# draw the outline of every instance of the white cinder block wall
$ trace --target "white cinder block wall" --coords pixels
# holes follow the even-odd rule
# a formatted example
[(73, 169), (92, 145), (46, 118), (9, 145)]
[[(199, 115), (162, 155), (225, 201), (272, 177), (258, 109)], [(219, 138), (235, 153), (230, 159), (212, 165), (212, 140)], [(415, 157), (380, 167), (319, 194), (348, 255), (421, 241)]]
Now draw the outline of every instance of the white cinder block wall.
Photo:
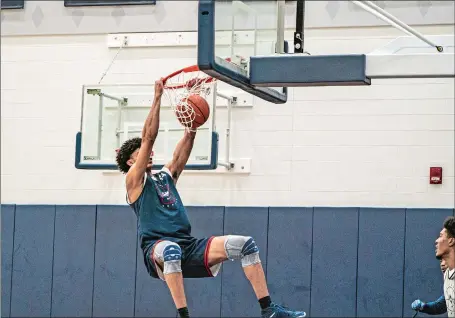
[[(253, 108), (234, 110), (232, 128), (232, 157), (251, 157), (251, 174), (237, 175), (189, 172), (182, 175), (179, 185), (184, 202), (188, 205), (298, 206), (427, 207), (454, 208), (454, 79), (399, 79), (394, 80), (376, 80), (370, 87), (328, 87), (291, 89), (289, 102), (283, 105), (274, 105), (255, 98)], [(126, 204), (123, 176), (119, 174), (74, 169), (75, 135), (81, 126), (81, 85), (96, 83), (116, 52), (106, 47), (106, 33), (83, 35), (79, 34), (2, 36), (1, 89), (1, 202), (19, 204)], [(149, 83), (175, 69), (195, 62), (196, 48), (156, 48), (124, 49), (102, 83)], [(359, 27), (351, 29), (309, 29), (306, 33), (305, 48), (313, 54), (352, 53), (366, 53), (385, 44), (401, 33), (389, 27)], [(426, 34), (453, 34), (453, 26), (448, 25), (419, 26), (420, 31)], [(443, 166), (443, 185), (430, 185), (428, 173), (431, 166)]]

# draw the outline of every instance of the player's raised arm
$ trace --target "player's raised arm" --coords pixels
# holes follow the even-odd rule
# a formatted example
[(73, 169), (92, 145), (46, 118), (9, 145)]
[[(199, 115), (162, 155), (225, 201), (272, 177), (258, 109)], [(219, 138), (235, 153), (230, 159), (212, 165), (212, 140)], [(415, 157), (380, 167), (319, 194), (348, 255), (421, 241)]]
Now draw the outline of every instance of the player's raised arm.
[(161, 79), (155, 82), (155, 94), (153, 104), (143, 127), (142, 133), (141, 144), (137, 155), (132, 166), (127, 175), (128, 179), (132, 179), (133, 183), (138, 182), (141, 184), (146, 169), (151, 165), (150, 158), (152, 153), (152, 149), (158, 133), (160, 117), (161, 98), (163, 91), (163, 83)]
[(174, 183), (176, 183), (187, 162), (192, 150), (194, 143), (195, 135), (196, 137), (196, 132), (194, 131), (185, 130), (184, 136), (179, 142), (176, 147), (173, 154), (173, 158), (166, 166), (171, 172)]

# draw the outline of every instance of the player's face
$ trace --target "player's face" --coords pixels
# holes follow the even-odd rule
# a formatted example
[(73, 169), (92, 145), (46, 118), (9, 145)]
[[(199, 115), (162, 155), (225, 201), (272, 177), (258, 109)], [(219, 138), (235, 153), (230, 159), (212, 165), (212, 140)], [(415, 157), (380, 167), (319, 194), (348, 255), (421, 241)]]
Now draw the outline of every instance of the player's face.
[(443, 228), (440, 232), (439, 236), (436, 240), (435, 242), (436, 248), (436, 257), (440, 257), (448, 252), (450, 248), (451, 242), (454, 239), (448, 237), (447, 232), (445, 228)]
[[(131, 166), (136, 162), (139, 152), (139, 148), (130, 156), (129, 165)], [(149, 161), (147, 165), (147, 169), (150, 170), (152, 168), (153, 162), (153, 158), (154, 152), (152, 151), (151, 155), (150, 153)]]

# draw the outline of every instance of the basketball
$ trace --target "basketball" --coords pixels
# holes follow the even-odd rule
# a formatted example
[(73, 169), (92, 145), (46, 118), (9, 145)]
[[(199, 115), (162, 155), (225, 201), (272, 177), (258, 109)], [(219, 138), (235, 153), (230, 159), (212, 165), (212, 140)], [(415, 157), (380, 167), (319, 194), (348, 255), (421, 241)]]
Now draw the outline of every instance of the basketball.
[[(183, 126), (190, 128), (195, 129), (199, 127), (205, 123), (208, 119), (210, 114), (210, 110), (208, 102), (202, 97), (196, 94), (192, 94), (187, 98), (182, 100), (176, 108), (176, 112), (179, 114), (178, 119)], [(186, 108), (190, 107), (191, 109)]]

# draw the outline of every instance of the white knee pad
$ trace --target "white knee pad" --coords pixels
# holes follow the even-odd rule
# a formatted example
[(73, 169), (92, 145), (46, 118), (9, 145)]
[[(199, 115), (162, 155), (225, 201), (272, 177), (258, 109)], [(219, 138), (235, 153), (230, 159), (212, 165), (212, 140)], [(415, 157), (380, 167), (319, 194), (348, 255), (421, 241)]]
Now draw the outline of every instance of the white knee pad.
[(154, 257), (159, 260), (164, 264), (163, 274), (165, 275), (167, 274), (181, 272), (181, 259), (182, 253), (181, 249), (179, 245), (173, 242), (167, 241), (161, 241), (155, 246), (154, 251)]
[(233, 260), (241, 260), (242, 267), (244, 267), (255, 264), (261, 262), (259, 256), (259, 250), (253, 238), (248, 236), (228, 235), (228, 236), (225, 242), (225, 249), (228, 259)]

